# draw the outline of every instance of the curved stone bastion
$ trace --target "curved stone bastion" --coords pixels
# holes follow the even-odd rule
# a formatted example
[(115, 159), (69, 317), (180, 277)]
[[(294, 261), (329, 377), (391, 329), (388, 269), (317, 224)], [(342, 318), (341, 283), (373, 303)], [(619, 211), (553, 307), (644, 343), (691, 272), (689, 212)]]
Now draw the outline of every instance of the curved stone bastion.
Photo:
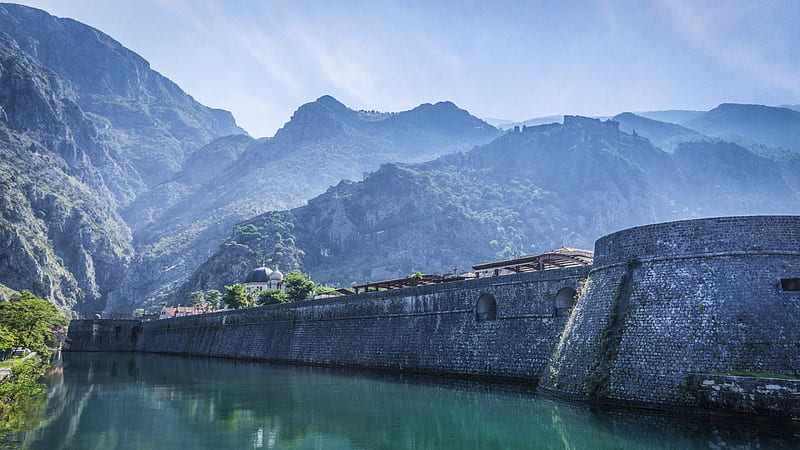
[(782, 374), (797, 377), (800, 373), (800, 216), (755, 216), (704, 219), (657, 224), (628, 229), (605, 236), (596, 242), (594, 265), (541, 378), (540, 388), (564, 397), (647, 405), (694, 405), (699, 403), (704, 383), (702, 374)]

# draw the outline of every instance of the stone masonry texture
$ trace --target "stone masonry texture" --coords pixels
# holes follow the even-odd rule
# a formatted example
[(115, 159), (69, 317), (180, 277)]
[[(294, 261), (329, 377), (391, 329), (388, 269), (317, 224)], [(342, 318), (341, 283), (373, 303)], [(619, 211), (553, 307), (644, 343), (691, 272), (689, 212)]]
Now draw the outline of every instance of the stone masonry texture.
[[(688, 390), (692, 373), (766, 372), (800, 377), (800, 291), (782, 291), (780, 278), (800, 278), (800, 216), (759, 217), (755, 216), (705, 219), (660, 224), (628, 229), (604, 237), (597, 241), (595, 264), (589, 276), (589, 287), (576, 305), (541, 379), (541, 388), (565, 396), (584, 398), (595, 396), (611, 401), (669, 405), (691, 404), (696, 401)], [(598, 371), (597, 359), (603, 355), (611, 356), (608, 367)], [(618, 333), (608, 333), (608, 325), (616, 313)], [(628, 293), (620, 287), (630, 282)], [(613, 309), (623, 303), (624, 309)]]
[[(516, 380), (534, 385), (567, 318), (556, 314), (555, 299), (557, 292), (564, 287), (577, 288), (580, 280), (586, 277), (589, 267), (574, 268), (454, 282), (327, 299), (316, 300), (146, 322), (103, 320), (72, 321), (69, 332), (69, 351), (123, 350), (249, 359), (302, 364), (351, 367), (433, 374), (445, 374)], [(481, 294), (491, 294), (497, 302), (497, 319), (489, 321), (476, 321), (476, 304)], [(135, 344), (129, 341), (135, 327), (140, 327)]]

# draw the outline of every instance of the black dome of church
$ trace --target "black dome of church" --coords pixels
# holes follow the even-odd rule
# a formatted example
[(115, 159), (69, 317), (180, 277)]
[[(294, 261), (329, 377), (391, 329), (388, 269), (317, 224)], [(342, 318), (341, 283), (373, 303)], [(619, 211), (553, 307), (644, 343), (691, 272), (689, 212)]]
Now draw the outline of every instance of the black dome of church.
[(245, 283), (270, 282), (270, 276), (273, 271), (266, 267), (259, 267), (249, 272), (245, 280)]
[(276, 267), (275, 270), (262, 266), (252, 270), (247, 275), (244, 283), (248, 291), (254, 294), (261, 291), (269, 289), (276, 289), (284, 291), (282, 281), (284, 277), (282, 273)]

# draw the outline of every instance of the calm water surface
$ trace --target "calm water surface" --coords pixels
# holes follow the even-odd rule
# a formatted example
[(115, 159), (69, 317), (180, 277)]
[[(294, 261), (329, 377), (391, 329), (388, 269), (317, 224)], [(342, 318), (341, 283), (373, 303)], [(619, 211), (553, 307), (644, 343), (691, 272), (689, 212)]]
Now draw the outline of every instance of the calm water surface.
[(48, 400), (44, 421), (34, 430), (15, 437), (5, 444), (24, 448), (59, 449), (188, 449), (261, 448), (284, 449), (487, 449), (544, 448), (560, 449), (747, 448), (800, 448), (800, 437), (779, 428), (759, 432), (752, 427), (716, 423), (701, 419), (679, 419), (639, 414), (601, 413), (523, 393), (504, 392), (495, 387), (440, 384), (413, 379), (259, 363), (145, 354), (105, 353), (64, 353), (62, 364), (48, 377)]

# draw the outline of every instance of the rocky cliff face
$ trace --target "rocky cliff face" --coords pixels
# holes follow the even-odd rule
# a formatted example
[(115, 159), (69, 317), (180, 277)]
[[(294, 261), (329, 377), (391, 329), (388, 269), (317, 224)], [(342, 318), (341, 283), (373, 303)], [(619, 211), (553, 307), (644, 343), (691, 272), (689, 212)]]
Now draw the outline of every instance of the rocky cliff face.
[(42, 11), (18, 5), (2, 4), (0, 8), (0, 182), (3, 186), (0, 198), (0, 281), (15, 290), (28, 289), (66, 309), (85, 315), (104, 309), (107, 293), (119, 287), (134, 253), (132, 232), (119, 213), (147, 190), (147, 186), (175, 173), (189, 154), (221, 134), (241, 133), (229, 113), (201, 106), (170, 81), (150, 69), (146, 61), (101, 32), (72, 20), (55, 18)]
[(134, 169), (98, 136), (93, 125), (55, 76), (25, 54), (8, 35), (0, 33), (0, 154), (0, 213), (0, 240), (3, 249), (0, 255), (0, 271), (3, 283), (15, 289), (29, 288), (37, 294), (51, 299), (62, 308), (88, 312), (101, 306), (102, 294), (118, 283), (132, 255), (130, 230), (117, 212), (118, 205), (131, 197), (142, 187)]
[(235, 123), (230, 112), (204, 107), (169, 80), (151, 69), (148, 62), (100, 31), (73, 20), (54, 17), (43, 11), (18, 5), (4, 4), (0, 6), (0, 30), (12, 36), (25, 53), (59, 78), (68, 89), (73, 100), (108, 141), (116, 143), (119, 150), (133, 165), (147, 185), (151, 186), (163, 181), (178, 170), (187, 155), (216, 137), (244, 133)]

